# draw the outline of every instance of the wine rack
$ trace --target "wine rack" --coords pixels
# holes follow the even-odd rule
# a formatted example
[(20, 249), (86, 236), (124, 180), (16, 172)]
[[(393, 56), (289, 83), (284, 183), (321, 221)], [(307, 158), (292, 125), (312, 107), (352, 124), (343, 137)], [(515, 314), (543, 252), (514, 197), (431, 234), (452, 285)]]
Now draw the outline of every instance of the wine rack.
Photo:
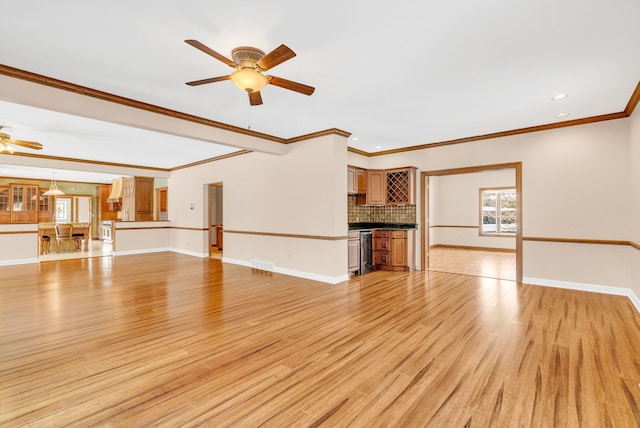
[(386, 173), (387, 178), (386, 183), (386, 204), (392, 205), (413, 204), (415, 198), (414, 194), (415, 172), (415, 168), (403, 168), (401, 169), (387, 170)]

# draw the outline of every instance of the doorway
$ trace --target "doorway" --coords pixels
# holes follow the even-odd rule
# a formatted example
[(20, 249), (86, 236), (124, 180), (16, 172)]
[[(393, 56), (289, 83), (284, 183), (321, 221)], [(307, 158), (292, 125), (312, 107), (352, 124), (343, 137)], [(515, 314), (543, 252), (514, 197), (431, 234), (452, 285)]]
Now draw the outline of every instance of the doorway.
[[(429, 270), (433, 267), (447, 271), (460, 270), (454, 273), (470, 274), (482, 276), (492, 276), (484, 273), (492, 271), (493, 266), (486, 270), (487, 264), (499, 265), (515, 258), (515, 265), (508, 274), (508, 279), (522, 282), (522, 215), (521, 211), (522, 191), (522, 183), (521, 162), (480, 166), (452, 169), (421, 172), (422, 197), (421, 221), (424, 226), (421, 230), (421, 260), (423, 269)], [(437, 188), (432, 188), (431, 178), (455, 176), (462, 174), (473, 174), (502, 170), (510, 170), (513, 174), (513, 182), (516, 196), (515, 219), (516, 224), (514, 249), (510, 252), (503, 250), (496, 251), (490, 248), (468, 248), (464, 245), (445, 246), (446, 250), (437, 246), (431, 247), (432, 241), (438, 241), (432, 238), (443, 229), (455, 230), (458, 235), (469, 232), (471, 228), (475, 234), (482, 228), (482, 221), (479, 213), (474, 224), (465, 225), (449, 224), (438, 224), (438, 219), (434, 217), (434, 207), (430, 204), (435, 204), (432, 192), (437, 192)], [(444, 263), (440, 256), (449, 257)], [(483, 208), (478, 203), (479, 210)]]
[(164, 221), (168, 220), (168, 187), (163, 187), (161, 188), (156, 188), (155, 191), (155, 200), (154, 198), (156, 208), (155, 217), (156, 220)]
[(92, 196), (57, 196), (55, 199), (55, 223), (91, 223), (92, 213), (91, 204), (92, 200)]
[(212, 258), (222, 259), (223, 247), (223, 183), (215, 183), (209, 185), (208, 193), (209, 199), (209, 253)]
[(49, 237), (49, 253), (39, 255), (39, 261), (46, 261), (76, 258), (83, 258), (107, 256), (112, 256), (112, 248), (108, 245), (103, 245), (102, 241), (94, 238), (99, 236), (93, 224), (93, 210), (92, 206), (93, 196), (89, 195), (66, 195), (64, 196), (56, 196), (53, 201), (54, 212), (53, 215), (54, 223), (71, 223), (77, 226), (88, 225), (88, 232), (82, 239), (86, 240), (86, 248), (82, 240), (82, 246), (74, 248), (63, 246), (60, 253), (57, 252), (57, 246), (54, 226), (50, 224), (51, 229), (46, 232)]

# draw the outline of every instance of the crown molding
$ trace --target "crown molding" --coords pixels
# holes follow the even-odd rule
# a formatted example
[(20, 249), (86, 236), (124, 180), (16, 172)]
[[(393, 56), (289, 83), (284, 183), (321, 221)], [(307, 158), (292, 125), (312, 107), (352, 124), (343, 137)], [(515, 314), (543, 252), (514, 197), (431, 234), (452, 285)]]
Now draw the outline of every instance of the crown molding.
[(348, 138), (351, 136), (351, 133), (335, 128), (331, 128), (326, 130), (325, 130), (303, 135), (301, 136), (291, 138), (286, 140), (286, 144), (289, 144), (320, 137), (330, 135), (336, 135)]
[(169, 172), (171, 169), (139, 165), (125, 164), (111, 162), (92, 160), (86, 160), (82, 159), (52, 156), (18, 152), (11, 154), (3, 154), (0, 156), (19, 156), (46, 160), (59, 161), (65, 161), (85, 164), (100, 165), (119, 167), (142, 169), (164, 172)]
[[(287, 139), (246, 129), (201, 117), (177, 111), (83, 86), (31, 72), (0, 64), (0, 74), (19, 79), (123, 105), (221, 129), (284, 144), (290, 144), (327, 135), (338, 135), (348, 138), (352, 133), (335, 128), (299, 136)], [(398, 153), (439, 147), (542, 131), (605, 121), (626, 118), (631, 115), (640, 101), (640, 83), (639, 81), (624, 110), (620, 112), (589, 117), (492, 133), (395, 149), (377, 152), (367, 152), (363, 150), (348, 147), (348, 151), (367, 157), (380, 156)], [(116, 164), (106, 162), (77, 160), (69, 158), (51, 158), (57, 159), (117, 166), (122, 166), (169, 171), (166, 169)], [(218, 160), (218, 158), (206, 159), (202, 163)], [(36, 155), (21, 154), (27, 156), (40, 157)], [(184, 165), (173, 169), (188, 167)]]
[(188, 121), (224, 130), (285, 144), (286, 140), (279, 137), (246, 129), (197, 116), (162, 107), (102, 91), (31, 72), (0, 64), (0, 74), (15, 78), (50, 87), (126, 106)]
[(249, 150), (241, 150), (236, 152), (235, 152), (203, 160), (183, 165), (169, 169), (170, 172), (191, 167), (216, 161), (229, 158), (246, 154), (253, 152)]
[(640, 100), (640, 81), (639, 81), (624, 110), (624, 112), (627, 116), (631, 116), (638, 103)]
[(368, 157), (388, 155), (391, 154), (432, 148), (497, 138), (562, 128), (587, 124), (630, 117), (636, 107), (640, 101), (640, 81), (639, 81), (624, 110), (620, 112), (607, 114), (572, 120), (528, 127), (512, 130), (462, 138), (407, 147), (377, 152), (369, 152), (349, 147), (349, 151)]

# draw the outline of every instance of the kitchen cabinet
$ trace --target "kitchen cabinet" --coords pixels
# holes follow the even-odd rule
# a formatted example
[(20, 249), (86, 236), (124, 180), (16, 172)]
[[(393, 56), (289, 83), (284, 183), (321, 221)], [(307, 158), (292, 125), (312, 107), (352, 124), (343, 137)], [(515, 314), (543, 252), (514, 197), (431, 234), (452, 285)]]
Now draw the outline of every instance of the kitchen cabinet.
[(38, 223), (38, 187), (34, 185), (11, 185), (11, 223)]
[(360, 268), (360, 241), (359, 232), (349, 232), (348, 237), (348, 272), (357, 272)]
[(408, 254), (407, 235), (407, 231), (393, 231), (391, 239), (391, 262), (390, 264), (392, 268), (403, 268), (408, 265)]
[(411, 205), (415, 204), (415, 192), (416, 168), (412, 167), (406, 167), (402, 168), (385, 170), (386, 176), (385, 201), (385, 205)]
[(366, 174), (367, 178), (366, 205), (385, 205), (386, 187), (386, 172), (383, 170), (367, 170)]
[[(415, 205), (416, 181), (416, 167), (404, 167), (400, 168), (383, 170), (366, 170), (366, 205)], [(355, 193), (355, 180), (357, 180), (357, 171), (352, 166), (348, 173), (348, 184), (352, 193)]]
[(122, 179), (122, 221), (153, 221), (153, 199), (154, 179), (151, 177), (128, 177)]
[(415, 269), (414, 260), (414, 248), (415, 230), (376, 230), (373, 235), (374, 245), (374, 269), (398, 271), (411, 271)]
[(0, 223), (11, 223), (10, 198), (10, 186), (0, 186)]
[(347, 190), (348, 194), (355, 194), (362, 195), (366, 194), (367, 188), (367, 171), (364, 169), (352, 166), (347, 166)]
[(53, 197), (48, 195), (43, 194), (49, 189), (38, 189), (38, 223), (44, 223), (51, 222), (52, 218), (50, 208)]
[(390, 265), (390, 252), (391, 246), (390, 235), (390, 231), (386, 230), (373, 230), (373, 270), (381, 269), (385, 269), (385, 267)]
[(99, 185), (98, 187), (99, 201), (98, 199), (99, 213), (99, 222), (117, 219), (117, 211), (112, 210), (114, 204), (109, 204), (108, 199), (111, 192), (111, 185)]

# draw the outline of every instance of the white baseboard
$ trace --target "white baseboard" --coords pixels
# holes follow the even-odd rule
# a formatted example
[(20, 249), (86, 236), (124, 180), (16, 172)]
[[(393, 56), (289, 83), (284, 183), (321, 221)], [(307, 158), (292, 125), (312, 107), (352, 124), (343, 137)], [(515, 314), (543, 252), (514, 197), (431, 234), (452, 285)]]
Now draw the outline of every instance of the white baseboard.
[(20, 259), (6, 260), (0, 261), (0, 266), (20, 265), (23, 264), (39, 263), (40, 260), (37, 258), (32, 258), (28, 259)]
[(112, 255), (115, 256), (132, 255), (149, 253), (166, 252), (170, 252), (174, 250), (171, 248), (150, 248), (148, 249), (131, 250), (121, 251), (116, 251), (112, 252)]
[(194, 251), (190, 251), (176, 248), (171, 248), (167, 250), (170, 251), (186, 255), (202, 258), (208, 258), (210, 254), (206, 253), (199, 253)]
[[(335, 277), (328, 276), (290, 269), (282, 268), (276, 266), (272, 272), (297, 277), (332, 284), (337, 284), (348, 280), (349, 278), (348, 274)], [(250, 261), (241, 260), (223, 257), (222, 262), (253, 268)]]
[(114, 256), (132, 255), (149, 253), (166, 252), (173, 252), (182, 254), (201, 258), (205, 258), (209, 256), (208, 254), (204, 253), (199, 253), (180, 249), (169, 247), (164, 247), (162, 248), (153, 248), (133, 250), (119, 251), (112, 252)]
[(551, 287), (598, 293), (625, 296), (629, 298), (636, 309), (640, 314), (640, 300), (631, 289), (627, 288), (607, 286), (603, 285), (580, 283), (574, 282), (553, 280), (527, 277), (523, 277), (522, 282), (528, 284)]

